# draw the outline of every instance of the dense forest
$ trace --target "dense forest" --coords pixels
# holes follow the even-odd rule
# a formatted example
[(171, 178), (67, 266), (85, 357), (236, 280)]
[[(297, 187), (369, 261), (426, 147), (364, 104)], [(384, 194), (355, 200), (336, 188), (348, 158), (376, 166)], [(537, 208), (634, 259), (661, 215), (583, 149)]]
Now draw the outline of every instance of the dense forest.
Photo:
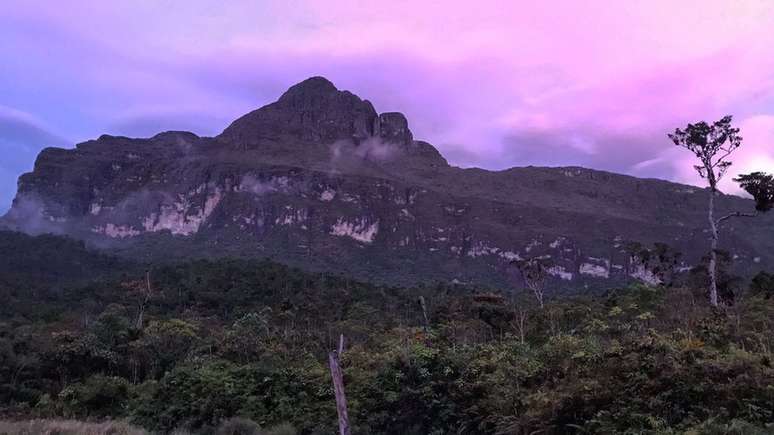
[(195, 433), (251, 433), (252, 427), (278, 428), (271, 433), (335, 434), (337, 417), (327, 355), (342, 333), (347, 340), (342, 359), (350, 417), (354, 434), (532, 434), (541, 433), (766, 434), (774, 431), (774, 275), (761, 273), (749, 284), (725, 275), (726, 302), (722, 308), (711, 308), (701, 285), (702, 269), (694, 270), (694, 279), (659, 288), (635, 284), (599, 296), (552, 299), (541, 308), (529, 293), (441, 284), (414, 288), (394, 288), (353, 281), (343, 276), (308, 273), (267, 261), (229, 259), (153, 265), (136, 264), (89, 251), (80, 243), (53, 236), (32, 237), (0, 231), (0, 381), (0, 412), (6, 421), (36, 418), (67, 418), (87, 421), (126, 420), (149, 431), (168, 433), (180, 428)]

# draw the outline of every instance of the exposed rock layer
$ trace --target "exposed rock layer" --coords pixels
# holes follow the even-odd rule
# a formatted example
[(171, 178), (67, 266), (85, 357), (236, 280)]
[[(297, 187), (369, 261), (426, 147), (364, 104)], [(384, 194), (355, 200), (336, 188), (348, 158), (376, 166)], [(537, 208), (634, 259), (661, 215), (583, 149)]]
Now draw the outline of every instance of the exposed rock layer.
[[(186, 256), (265, 256), (309, 268), (341, 271), (362, 278), (400, 284), (441, 280), (497, 285), (521, 285), (512, 262), (529, 257), (541, 257), (549, 263), (550, 289), (579, 289), (593, 282), (597, 288), (631, 279), (655, 282), (663, 278), (653, 265), (627, 247), (629, 242), (668, 244), (685, 254), (673, 267), (682, 270), (697, 262), (706, 249), (705, 216), (706, 190), (657, 180), (647, 180), (581, 168), (515, 168), (499, 172), (451, 167), (431, 144), (415, 140), (402, 113), (377, 113), (371, 104), (317, 76), (293, 86), (277, 101), (241, 117), (216, 138), (202, 138), (188, 132), (166, 132), (147, 139), (104, 136), (69, 150), (48, 147), (39, 154), (33, 171), (20, 177), (17, 197), (4, 221), (7, 226), (29, 232), (62, 232), (134, 257), (163, 260)], [(770, 216), (753, 221), (731, 224), (724, 230), (723, 245), (736, 256), (737, 270), (747, 275), (774, 264), (774, 241)], [(751, 201), (729, 196), (720, 197), (720, 211), (753, 209)]]

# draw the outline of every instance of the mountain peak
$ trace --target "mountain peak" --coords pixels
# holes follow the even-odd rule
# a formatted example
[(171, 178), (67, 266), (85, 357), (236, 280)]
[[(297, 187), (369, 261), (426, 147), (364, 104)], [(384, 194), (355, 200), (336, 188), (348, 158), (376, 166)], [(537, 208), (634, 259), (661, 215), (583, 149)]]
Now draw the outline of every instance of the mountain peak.
[(356, 145), (369, 138), (376, 137), (387, 142), (407, 147), (413, 144), (413, 136), (408, 127), (408, 122), (403, 114), (396, 112), (378, 114), (371, 103), (348, 91), (340, 90), (329, 80), (323, 77), (315, 76), (293, 85), (275, 102), (262, 107), (235, 120), (219, 137), (242, 147), (261, 143), (265, 140), (296, 141), (328, 144), (341, 140), (350, 140)]
[(356, 143), (371, 136), (374, 121), (378, 116), (370, 102), (366, 101), (347, 91), (339, 91), (333, 83), (322, 77), (312, 77), (292, 86), (275, 102), (262, 107), (243, 116), (232, 123), (219, 137), (240, 145), (248, 145), (258, 143), (267, 138), (276, 140), (324, 143), (330, 143), (344, 139), (352, 140)]
[(338, 89), (330, 80), (321, 76), (314, 76), (300, 82), (292, 86), (284, 93), (280, 99), (293, 97), (296, 96), (303, 96), (311, 94), (332, 94), (340, 91)]

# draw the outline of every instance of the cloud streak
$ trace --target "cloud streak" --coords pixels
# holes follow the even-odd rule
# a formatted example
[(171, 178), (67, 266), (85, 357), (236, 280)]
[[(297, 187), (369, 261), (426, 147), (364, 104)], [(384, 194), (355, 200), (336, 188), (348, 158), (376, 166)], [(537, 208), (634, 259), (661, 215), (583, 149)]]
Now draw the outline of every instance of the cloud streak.
[(27, 113), (0, 105), (0, 157), (0, 208), (0, 214), (4, 213), (10, 205), (15, 192), (16, 184), (16, 179), (21, 172), (31, 170), (35, 157), (40, 150), (48, 146), (65, 146), (69, 143), (64, 139), (46, 130), (45, 126), (33, 116)]

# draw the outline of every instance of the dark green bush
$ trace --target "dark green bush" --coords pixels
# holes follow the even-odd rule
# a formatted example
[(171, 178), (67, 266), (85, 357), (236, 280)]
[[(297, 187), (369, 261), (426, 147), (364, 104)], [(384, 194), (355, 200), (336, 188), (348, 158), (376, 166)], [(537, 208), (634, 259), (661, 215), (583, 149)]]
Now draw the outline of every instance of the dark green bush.
[(61, 390), (58, 396), (66, 415), (81, 417), (105, 417), (109, 416), (118, 417), (125, 415), (127, 402), (129, 398), (129, 382), (124, 378), (112, 376), (94, 375), (81, 382), (70, 385)]

